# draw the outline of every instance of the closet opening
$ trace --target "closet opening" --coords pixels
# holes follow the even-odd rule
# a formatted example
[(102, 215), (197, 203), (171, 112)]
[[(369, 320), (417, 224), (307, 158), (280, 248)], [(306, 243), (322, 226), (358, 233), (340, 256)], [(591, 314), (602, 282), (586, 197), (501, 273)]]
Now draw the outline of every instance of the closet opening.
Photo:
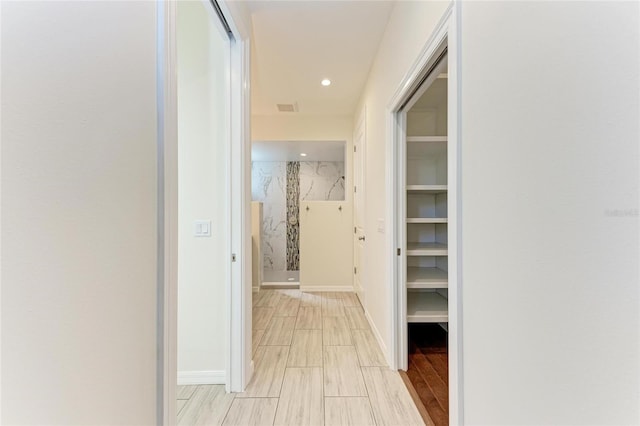
[(390, 118), (391, 130), (388, 144), (391, 194), (389, 201), (389, 213), (394, 225), (389, 237), (391, 280), (391, 294), (394, 312), (392, 329), (394, 346), (393, 364), (400, 372), (426, 422), (442, 425), (463, 423), (461, 390), (462, 380), (460, 273), (460, 226), (459, 127), (460, 121), (458, 52), (455, 8), (449, 8), (390, 102)]
[(435, 425), (448, 425), (448, 289), (449, 285), (448, 264), (449, 253), (448, 248), (448, 149), (447, 54), (445, 49), (432, 66), (424, 81), (402, 111), (405, 115), (404, 162), (404, 209), (405, 233), (404, 284), (406, 289), (407, 353), (407, 377)]

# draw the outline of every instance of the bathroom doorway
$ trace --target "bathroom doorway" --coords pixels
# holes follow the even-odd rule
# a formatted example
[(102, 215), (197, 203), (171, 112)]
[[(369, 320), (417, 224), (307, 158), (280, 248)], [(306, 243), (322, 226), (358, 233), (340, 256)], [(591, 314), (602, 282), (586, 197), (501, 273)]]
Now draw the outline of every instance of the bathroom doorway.
[(345, 155), (346, 143), (342, 141), (253, 141), (252, 147), (252, 231), (254, 292), (262, 288), (300, 288), (301, 231), (300, 220), (301, 203), (309, 201), (345, 201)]

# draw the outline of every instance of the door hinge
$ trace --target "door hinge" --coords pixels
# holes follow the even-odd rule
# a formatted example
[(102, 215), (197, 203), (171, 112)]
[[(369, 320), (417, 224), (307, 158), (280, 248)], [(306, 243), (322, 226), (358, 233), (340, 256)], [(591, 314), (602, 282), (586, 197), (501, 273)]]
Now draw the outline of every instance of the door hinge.
[(357, 191), (357, 187), (355, 185), (354, 187), (354, 193), (358, 192)]
[(232, 253), (231, 260), (232, 258), (232, 262), (236, 262), (237, 258), (235, 253)]
[(357, 274), (357, 267), (354, 266), (354, 274)]
[(401, 248), (397, 248), (397, 255), (400, 256), (401, 254)]
[(354, 146), (354, 152), (358, 151), (357, 150), (356, 146)]
[(358, 233), (357, 232), (357, 227), (354, 227), (354, 234)]

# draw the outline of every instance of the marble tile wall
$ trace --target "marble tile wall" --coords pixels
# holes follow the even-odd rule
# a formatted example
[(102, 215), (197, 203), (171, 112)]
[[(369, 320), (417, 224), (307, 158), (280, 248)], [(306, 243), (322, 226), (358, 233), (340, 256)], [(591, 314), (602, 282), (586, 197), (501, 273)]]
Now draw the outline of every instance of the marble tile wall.
[(345, 200), (345, 195), (344, 162), (300, 162), (300, 196), (301, 201), (340, 200)]
[(263, 263), (266, 270), (286, 271), (286, 234), (287, 230), (286, 221), (286, 162), (253, 162), (252, 167), (252, 201), (263, 201)]
[[(345, 196), (344, 162), (292, 162), (287, 175), (287, 162), (252, 162), (252, 201), (263, 201), (263, 246), (264, 268), (268, 270), (282, 271), (298, 269), (299, 259), (298, 209), (300, 201), (343, 200)], [(288, 181), (291, 197), (299, 199), (287, 203)], [(296, 174), (298, 175), (298, 191), (296, 196), (295, 186)]]

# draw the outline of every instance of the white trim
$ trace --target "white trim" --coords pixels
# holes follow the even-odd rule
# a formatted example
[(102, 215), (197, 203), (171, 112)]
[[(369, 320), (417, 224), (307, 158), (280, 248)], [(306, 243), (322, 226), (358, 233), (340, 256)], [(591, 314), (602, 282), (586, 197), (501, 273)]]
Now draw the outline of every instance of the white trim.
[(157, 390), (158, 394), (157, 424), (174, 425), (177, 414), (176, 404), (177, 378), (177, 241), (178, 188), (177, 89), (176, 3), (172, 1), (159, 1), (157, 5), (157, 89), (158, 111), (158, 211), (159, 218), (158, 231), (158, 364)]
[(323, 285), (321, 286), (300, 286), (300, 291), (313, 292), (354, 292), (354, 287), (351, 285), (346, 286), (342, 285)]
[(462, 304), (460, 291), (462, 283), (461, 268), (461, 238), (460, 141), (460, 53), (459, 43), (460, 37), (460, 2), (452, 2), (447, 9), (413, 65), (401, 82), (388, 105), (387, 112), (387, 139), (386, 144), (387, 158), (386, 171), (387, 199), (387, 215), (392, 225), (387, 240), (389, 299), (391, 303), (391, 341), (393, 346), (388, 352), (390, 363), (393, 369), (406, 368), (408, 354), (406, 340), (406, 291), (398, 284), (403, 282), (404, 269), (401, 265), (404, 252), (399, 260), (395, 252), (405, 242), (404, 227), (400, 224), (403, 212), (403, 204), (400, 199), (399, 185), (403, 180), (398, 160), (399, 156), (398, 146), (402, 145), (404, 136), (402, 130), (404, 118), (403, 114), (399, 114), (400, 108), (417, 84), (428, 63), (434, 59), (434, 55), (445, 41), (448, 46), (449, 99), (448, 104), (448, 146), (451, 150), (449, 157), (448, 172), (448, 214), (450, 221), (455, 225), (449, 228), (449, 253), (456, 254), (449, 257), (449, 402), (450, 424), (463, 424), (463, 409)]
[(225, 384), (225, 380), (227, 376), (226, 372), (222, 370), (216, 370), (212, 371), (180, 371), (177, 375), (177, 385), (181, 386), (184, 385), (218, 385)]
[(228, 197), (230, 201), (230, 237), (229, 256), (235, 253), (237, 261), (231, 263), (228, 292), (230, 300), (229, 324), (229, 360), (228, 364), (229, 380), (227, 391), (234, 392), (243, 392), (252, 376), (253, 370), (251, 366), (252, 316), (251, 292), (252, 294), (251, 207), (251, 189), (250, 106), (250, 46), (249, 33), (246, 28), (242, 28), (234, 21), (230, 3), (226, 0), (222, 0), (217, 2), (232, 32), (230, 67), (230, 102), (229, 109), (231, 113), (230, 134), (231, 147), (229, 163), (229, 175), (230, 181)]
[(368, 311), (369, 310), (364, 309), (365, 318), (366, 318), (370, 326), (372, 332), (376, 340), (384, 355), (388, 365), (392, 368), (391, 363), (389, 357), (389, 352), (383, 340), (381, 335)]

